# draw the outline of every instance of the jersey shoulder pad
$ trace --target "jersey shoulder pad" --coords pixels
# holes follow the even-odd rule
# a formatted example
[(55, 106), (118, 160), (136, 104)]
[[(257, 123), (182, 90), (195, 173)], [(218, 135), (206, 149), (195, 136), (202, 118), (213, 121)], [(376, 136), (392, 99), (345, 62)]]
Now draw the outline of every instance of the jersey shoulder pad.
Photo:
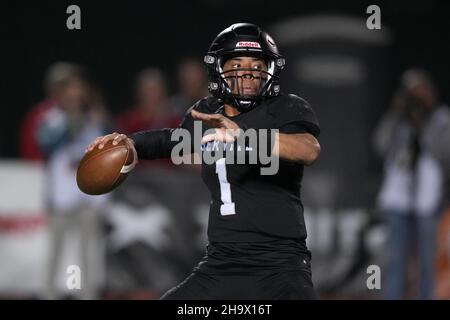
[(288, 124), (296, 124), (304, 126), (309, 131), (315, 135), (319, 135), (319, 123), (313, 109), (306, 100), (294, 94), (282, 94), (275, 98), (275, 100), (271, 104), (269, 110), (274, 120), (274, 126), (277, 128), (281, 128)]
[(292, 94), (282, 94), (278, 96), (271, 99), (269, 106), (269, 113), (276, 117), (284, 117), (282, 116), (288, 114), (291, 116), (295, 114), (302, 115), (300, 114), (310, 107), (308, 102), (302, 98), (296, 95)]

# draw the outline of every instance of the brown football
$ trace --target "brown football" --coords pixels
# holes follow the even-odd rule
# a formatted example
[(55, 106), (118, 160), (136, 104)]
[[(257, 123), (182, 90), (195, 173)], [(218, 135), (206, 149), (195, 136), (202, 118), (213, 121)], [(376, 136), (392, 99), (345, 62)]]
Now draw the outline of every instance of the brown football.
[(117, 145), (113, 145), (112, 141), (108, 141), (101, 150), (97, 146), (91, 151), (87, 152), (81, 160), (77, 170), (77, 184), (80, 190), (85, 193), (91, 195), (98, 195), (110, 192), (122, 183), (133, 168), (134, 153), (130, 146), (124, 141), (120, 141)]

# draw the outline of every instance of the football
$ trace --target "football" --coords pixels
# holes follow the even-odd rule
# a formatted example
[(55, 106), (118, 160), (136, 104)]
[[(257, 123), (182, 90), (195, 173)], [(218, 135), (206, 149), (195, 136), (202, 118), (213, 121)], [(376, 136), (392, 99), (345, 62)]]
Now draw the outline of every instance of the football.
[(113, 145), (111, 140), (106, 143), (101, 150), (97, 146), (92, 150), (86, 153), (79, 163), (77, 171), (77, 184), (80, 190), (85, 193), (91, 195), (99, 195), (107, 193), (119, 186), (126, 178), (128, 174), (134, 167), (134, 153), (131, 147), (124, 141), (120, 141), (117, 145)]

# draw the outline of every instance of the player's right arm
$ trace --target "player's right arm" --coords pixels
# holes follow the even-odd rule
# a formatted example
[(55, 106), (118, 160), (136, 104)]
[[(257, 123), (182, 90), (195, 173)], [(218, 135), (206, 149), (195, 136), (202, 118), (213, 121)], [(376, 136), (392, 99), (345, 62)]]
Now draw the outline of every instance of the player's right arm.
[(173, 133), (177, 130), (188, 130), (192, 133), (193, 123), (193, 119), (190, 113), (191, 109), (186, 114), (181, 124), (178, 128), (166, 128), (162, 129), (137, 132), (127, 136), (127, 135), (115, 132), (107, 135), (98, 137), (86, 148), (86, 153), (97, 147), (101, 150), (108, 141), (112, 141), (113, 146), (117, 144), (121, 141), (126, 141), (127, 143), (136, 153), (139, 159), (151, 160), (156, 159), (167, 158), (171, 156), (171, 152), (173, 148), (178, 142), (171, 139)]

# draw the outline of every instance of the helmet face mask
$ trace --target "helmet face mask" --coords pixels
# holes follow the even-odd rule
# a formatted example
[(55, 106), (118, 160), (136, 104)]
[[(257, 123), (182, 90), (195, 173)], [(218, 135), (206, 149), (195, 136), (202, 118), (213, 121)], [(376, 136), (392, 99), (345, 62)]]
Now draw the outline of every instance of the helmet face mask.
[[(266, 33), (262, 31), (255, 25), (244, 23), (235, 24), (221, 32), (216, 38), (211, 46), (209, 51), (204, 60), (208, 67), (209, 84), (208, 88), (211, 94), (236, 108), (241, 112), (247, 111), (257, 106), (265, 97), (278, 95), (280, 90), (279, 83), (279, 74), (284, 65), (284, 59), (278, 52), (278, 50), (272, 38)], [(240, 66), (236, 68), (225, 67), (227, 61), (244, 59), (251, 58), (246, 60), (255, 60), (259, 66), (262, 60), (264, 67), (256, 68), (251, 65)]]
[(266, 63), (259, 59), (255, 59), (258, 68), (250, 67), (230, 67), (231, 63), (238, 59), (250, 59), (247, 57), (242, 57), (240, 56), (235, 58), (231, 58), (225, 64), (229, 64), (227, 69), (224, 64), (219, 61), (219, 65), (222, 65), (219, 71), (220, 74), (226, 83), (225, 85), (228, 93), (232, 94), (238, 101), (247, 101), (259, 99), (262, 95), (268, 81), (272, 75), (267, 70)]

